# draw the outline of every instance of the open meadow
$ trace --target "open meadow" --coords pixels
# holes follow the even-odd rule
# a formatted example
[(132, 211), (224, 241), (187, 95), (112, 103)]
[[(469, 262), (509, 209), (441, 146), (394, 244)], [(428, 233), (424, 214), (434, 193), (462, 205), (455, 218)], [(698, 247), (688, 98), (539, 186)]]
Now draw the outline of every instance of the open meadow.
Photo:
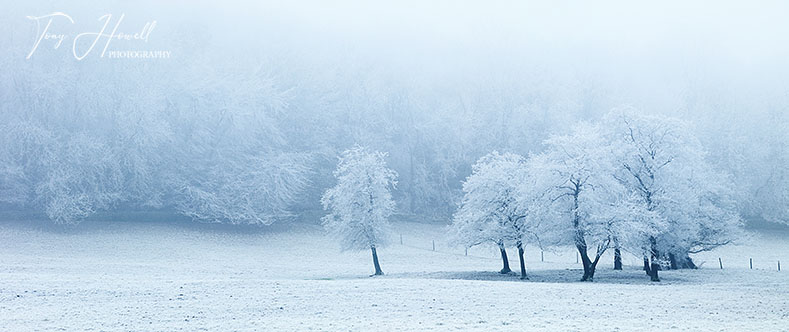
[[(298, 225), (269, 228), (237, 228), (209, 225), (120, 222), (89, 222), (78, 228), (60, 229), (13, 223), (0, 225), (0, 331), (100, 331), (104, 330), (159, 331), (201, 330), (244, 331), (314, 330), (319, 331), (369, 330), (594, 331), (675, 330), (733, 331), (758, 330), (783, 331), (789, 329), (789, 274), (760, 259), (775, 261), (789, 252), (784, 230), (754, 233), (741, 245), (724, 247), (697, 257), (701, 270), (663, 271), (661, 283), (652, 283), (639, 267), (639, 258), (625, 255), (625, 271), (612, 271), (610, 256), (604, 257), (594, 282), (578, 282), (582, 272), (571, 249), (546, 252), (542, 263), (539, 248), (527, 247), (526, 254), (529, 281), (520, 281), (517, 274), (499, 275), (501, 262), (494, 247), (471, 248), (467, 257), (463, 249), (448, 247), (445, 242), (446, 225), (395, 223), (395, 234), (403, 234), (403, 246), (397, 237), (379, 253), (385, 276), (373, 278), (369, 252), (345, 252), (317, 226)], [(759, 257), (751, 271), (748, 267), (748, 256)], [(517, 267), (517, 257), (511, 249), (511, 266)], [(724, 271), (718, 267), (717, 256), (724, 260)]]

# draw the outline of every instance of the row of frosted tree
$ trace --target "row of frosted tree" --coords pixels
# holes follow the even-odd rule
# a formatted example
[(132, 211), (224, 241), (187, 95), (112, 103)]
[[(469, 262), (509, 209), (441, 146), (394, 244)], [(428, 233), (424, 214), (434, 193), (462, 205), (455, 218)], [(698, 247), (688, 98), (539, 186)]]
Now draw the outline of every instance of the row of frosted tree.
[(714, 169), (705, 159), (706, 152), (686, 124), (676, 119), (644, 116), (630, 112), (611, 112), (598, 123), (579, 123), (569, 134), (552, 137), (545, 141), (545, 152), (525, 157), (517, 154), (493, 152), (483, 157), (474, 165), (472, 174), (463, 184), (464, 198), (454, 218), (453, 227), (459, 243), (469, 247), (491, 241), (499, 246), (504, 264), (503, 273), (509, 272), (505, 247), (515, 246), (518, 250), (522, 278), (526, 277), (523, 257), (525, 244), (530, 242), (539, 246), (571, 245), (577, 248), (584, 270), (582, 281), (592, 280), (601, 257), (609, 248), (614, 250), (615, 268), (621, 269), (621, 257), (623, 250), (644, 257), (644, 268), (654, 281), (659, 281), (658, 272), (665, 261), (670, 268), (695, 268), (689, 255), (727, 244), (736, 239), (742, 222), (733, 199), (734, 193), (729, 175)]
[[(706, 152), (686, 123), (672, 118), (644, 116), (628, 111), (613, 111), (596, 123), (579, 122), (568, 134), (553, 136), (546, 140), (544, 152), (526, 157), (513, 153), (492, 152), (478, 160), (463, 185), (464, 195), (451, 226), (455, 243), (467, 247), (491, 242), (499, 247), (504, 266), (500, 273), (510, 273), (506, 249), (513, 246), (518, 250), (521, 278), (526, 278), (524, 247), (528, 244), (544, 247), (572, 245), (577, 249), (583, 268), (582, 281), (592, 281), (601, 258), (607, 250), (614, 250), (615, 269), (622, 269), (622, 252), (643, 256), (645, 270), (653, 281), (660, 281), (658, 271), (664, 268), (695, 268), (689, 255), (730, 243), (738, 238), (742, 222), (736, 206), (730, 176), (713, 168), (706, 160)], [(376, 248), (386, 243), (389, 218), (396, 209), (391, 191), (396, 185), (396, 172), (386, 167), (385, 154), (369, 151), (358, 146), (342, 154), (335, 174), (338, 183), (323, 194), (322, 204), (330, 213), (323, 220), (326, 227), (340, 237), (344, 249), (371, 249), (376, 275), (382, 274)]]

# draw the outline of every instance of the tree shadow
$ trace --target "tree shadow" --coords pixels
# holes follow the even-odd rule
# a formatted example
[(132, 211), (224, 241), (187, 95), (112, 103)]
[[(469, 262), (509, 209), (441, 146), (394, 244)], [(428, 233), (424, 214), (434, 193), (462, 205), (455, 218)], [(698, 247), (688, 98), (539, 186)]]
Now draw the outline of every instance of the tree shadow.
[[(421, 273), (407, 273), (391, 274), (390, 278), (413, 278), (459, 280), (488, 281), (537, 283), (585, 283), (580, 280), (583, 274), (583, 269), (572, 269), (527, 270), (527, 279), (520, 279), (520, 274), (515, 272), (503, 274), (493, 271), (448, 271)], [(630, 284), (647, 285), (698, 283), (699, 281), (689, 277), (684, 273), (673, 273), (674, 271), (662, 271), (661, 282), (652, 282), (642, 269), (635, 267), (626, 268), (620, 271), (610, 269), (603, 269), (596, 271), (593, 283), (632, 285)]]

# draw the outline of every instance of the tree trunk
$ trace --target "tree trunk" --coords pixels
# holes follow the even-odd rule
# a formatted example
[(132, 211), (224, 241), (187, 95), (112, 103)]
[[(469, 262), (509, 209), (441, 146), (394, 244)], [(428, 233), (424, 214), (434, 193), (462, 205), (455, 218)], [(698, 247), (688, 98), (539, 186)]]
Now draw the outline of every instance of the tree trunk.
[(668, 256), (670, 263), (670, 269), (697, 269), (697, 267), (690, 257), (688, 253), (683, 254), (678, 256), (670, 252)]
[(574, 195), (574, 206), (573, 210), (574, 212), (573, 225), (575, 229), (575, 243), (581, 258), (584, 271), (581, 281), (593, 281), (596, 264), (599, 260), (599, 256), (596, 256), (596, 260), (593, 264), (588, 256), (587, 247), (584, 234), (583, 229), (579, 227), (580, 221), (580, 216), (578, 212), (578, 196), (580, 192), (579, 184), (576, 184)]
[(682, 259), (680, 261), (679, 267), (683, 269), (696, 269), (698, 268), (689, 256), (688, 254), (685, 254), (685, 257)]
[(502, 274), (507, 274), (511, 272), (505, 247), (504, 247), (503, 243), (499, 243), (499, 245), (502, 261), (503, 259), (503, 267), (500, 272)]
[(615, 248), (614, 253), (614, 270), (622, 270), (622, 264), (621, 251), (619, 248)]
[(520, 261), (521, 279), (528, 279), (526, 275), (525, 263), (524, 258), (524, 251), (522, 243), (518, 243), (517, 247)]
[(649, 262), (649, 258), (645, 255), (644, 254), (643, 261), (644, 266), (643, 268), (646, 273), (646, 275), (651, 276), (650, 266)]
[(380, 266), (378, 259), (377, 252), (375, 246), (371, 246), (372, 256), (375, 270), (375, 274), (373, 275), (384, 275), (384, 274), (381, 269)]
[(656, 246), (656, 241), (653, 237), (651, 240), (650, 238), (651, 246), (651, 254), (650, 277), (651, 281), (658, 282), (660, 281), (659, 277), (658, 272), (660, 268), (658, 261), (659, 255)]
[(586, 281), (592, 282), (596, 270), (596, 266), (599, 261), (599, 258), (592, 262), (591, 262), (588, 274), (587, 275), (587, 279)]
[(658, 273), (659, 267), (656, 256), (652, 256), (652, 260), (650, 268), (650, 277), (651, 281), (655, 281), (658, 282), (660, 281)]
[(581, 259), (584, 271), (581, 281), (593, 281), (595, 266), (589, 258), (588, 255), (587, 248), (582, 245), (576, 245), (579, 252)]
[(669, 253), (668, 255), (669, 261), (670, 269), (674, 270), (678, 269), (678, 266), (676, 258), (674, 254), (673, 253)]

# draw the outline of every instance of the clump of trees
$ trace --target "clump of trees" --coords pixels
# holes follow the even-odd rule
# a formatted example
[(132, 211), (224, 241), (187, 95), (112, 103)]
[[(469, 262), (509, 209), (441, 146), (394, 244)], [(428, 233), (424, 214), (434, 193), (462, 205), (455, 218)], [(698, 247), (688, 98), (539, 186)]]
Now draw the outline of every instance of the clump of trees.
[[(0, 104), (0, 207), (42, 214), (58, 224), (76, 224), (101, 211), (117, 213), (157, 210), (183, 215), (202, 222), (266, 225), (291, 218), (295, 214), (292, 207), (302, 199), (313, 175), (315, 155), (309, 151), (294, 149), (283, 131), (291, 121), (283, 115), (285, 92), (272, 84), (267, 73), (246, 71), (238, 73), (227, 70), (205, 70), (202, 75), (188, 76), (155, 66), (151, 79), (134, 68), (123, 68), (124, 78), (113, 84), (105, 84), (98, 80), (86, 79), (78, 85), (48, 85), (50, 74), (58, 78), (65, 74), (46, 67), (34, 67), (15, 71), (14, 85), (4, 81)], [(152, 84), (124, 89), (123, 84), (139, 84), (143, 79)]]
[[(568, 82), (569, 76), (546, 75), (542, 68), (525, 69), (499, 77), (484, 69), (479, 72), (456, 71), (462, 79), (403, 76), (354, 59), (351, 64), (328, 58), (321, 64), (286, 52), (266, 60), (222, 56), (218, 58), (181, 58), (138, 66), (130, 62), (100, 62), (87, 67), (56, 53), (40, 53), (30, 61), (5, 51), (0, 65), (9, 78), (0, 81), (0, 208), (42, 214), (57, 223), (76, 223), (99, 212), (118, 214), (152, 209), (188, 216), (199, 221), (265, 225), (290, 219), (301, 211), (320, 211), (319, 196), (329, 187), (337, 153), (357, 142), (389, 153), (389, 166), (400, 175), (399, 191), (392, 194), (400, 212), (420, 219), (445, 220), (451, 218), (464, 194), (461, 184), (476, 160), (492, 150), (543, 153), (549, 146), (541, 144), (551, 133), (564, 132), (573, 119), (601, 119), (607, 110), (623, 101), (616, 98), (616, 91), (597, 81)], [(736, 104), (742, 94), (716, 95), (714, 104), (665, 107), (645, 101), (636, 104), (672, 110), (652, 113), (676, 113), (681, 108), (683, 117), (698, 124), (691, 130), (711, 153), (704, 158), (718, 170), (731, 174), (738, 210), (744, 217), (789, 224), (789, 135), (789, 111), (757, 103)], [(27, 45), (29, 31), (22, 29), (11, 43), (12, 34), (0, 36), (10, 45)], [(672, 255), (678, 266), (687, 263), (678, 248)], [(605, 125), (626, 126), (612, 118)], [(705, 244), (685, 243), (686, 248)]]
[(583, 266), (582, 281), (592, 281), (600, 258), (609, 249), (616, 249), (615, 264), (621, 266), (621, 250), (643, 254), (647, 273), (653, 281), (659, 281), (658, 272), (663, 264), (675, 269), (694, 267), (689, 255), (729, 243), (737, 237), (742, 223), (733, 200), (734, 192), (726, 175), (714, 169), (705, 159), (705, 151), (686, 123), (672, 118), (643, 116), (629, 110), (611, 112), (600, 123), (579, 123), (568, 134), (554, 136), (545, 141), (546, 151), (525, 158), (512, 154), (491, 153), (478, 161), (463, 186), (464, 196), (460, 207), (453, 220), (456, 241), (468, 247), (489, 241), (497, 243), (504, 254), (506, 246), (517, 246), (521, 254), (523, 242), (539, 239), (539, 244), (545, 246), (571, 245), (577, 248)]

